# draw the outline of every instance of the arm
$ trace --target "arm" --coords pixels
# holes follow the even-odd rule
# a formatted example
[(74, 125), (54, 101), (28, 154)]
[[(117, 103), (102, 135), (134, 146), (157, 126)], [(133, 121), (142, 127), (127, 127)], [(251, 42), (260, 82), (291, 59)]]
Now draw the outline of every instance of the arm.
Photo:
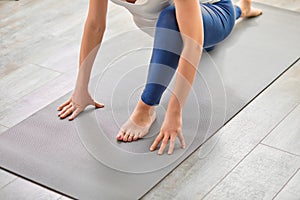
[(204, 41), (203, 24), (200, 6), (198, 0), (175, 0), (176, 15), (177, 21), (184, 45), (179, 62), (174, 88), (168, 104), (166, 115), (159, 134), (150, 148), (151, 151), (155, 150), (158, 144), (162, 141), (158, 154), (162, 154), (170, 139), (170, 144), (168, 154), (172, 154), (174, 147), (176, 138), (178, 135), (182, 148), (185, 148), (185, 142), (181, 131), (182, 121), (182, 109), (194, 80), (202, 53), (203, 39)]
[(169, 101), (168, 108), (169, 111), (181, 113), (183, 107), (186, 99), (192, 86), (197, 70), (198, 65), (202, 54), (202, 49), (204, 37), (203, 29), (203, 25), (201, 11), (200, 6), (198, 0), (175, 0), (177, 22), (183, 39), (184, 47), (179, 61), (177, 74), (173, 91), (173, 93)]
[(59, 115), (62, 119), (73, 113), (69, 119), (69, 121), (73, 119), (89, 105), (93, 105), (97, 108), (105, 106), (94, 101), (91, 96), (88, 90), (88, 86), (91, 72), (94, 61), (102, 40), (104, 33), (106, 25), (106, 17), (108, 0), (90, 0), (89, 9), (84, 28), (84, 31), (81, 43), (78, 74), (75, 88), (71, 98), (64, 103), (57, 109), (61, 111)]
[[(108, 0), (90, 0), (88, 15), (85, 23), (83, 37), (82, 37), (80, 53), (79, 64), (79, 72), (83, 71), (85, 73), (78, 74), (78, 78), (76, 88), (81, 87), (84, 89), (88, 90), (88, 84), (93, 63), (103, 37), (106, 25), (106, 20), (107, 6)], [(79, 75), (87, 75), (83, 77)]]

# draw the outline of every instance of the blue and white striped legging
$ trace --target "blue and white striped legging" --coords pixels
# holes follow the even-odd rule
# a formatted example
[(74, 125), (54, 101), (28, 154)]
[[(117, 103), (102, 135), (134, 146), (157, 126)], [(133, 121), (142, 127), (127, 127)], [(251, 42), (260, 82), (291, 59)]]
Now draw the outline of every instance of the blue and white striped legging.
[[(153, 50), (148, 72), (147, 82), (142, 94), (141, 98), (143, 102), (149, 105), (158, 105), (162, 95), (169, 84), (178, 66), (180, 55), (183, 45), (182, 39), (181, 39), (175, 13), (175, 8), (173, 4), (163, 10), (160, 14), (156, 26)], [(208, 51), (213, 49), (215, 45), (224, 40), (229, 35), (233, 28), (236, 20), (241, 16), (241, 9), (237, 6), (233, 6), (231, 0), (222, 0), (212, 4), (204, 4), (200, 3), (202, 14), (204, 33), (204, 48)]]

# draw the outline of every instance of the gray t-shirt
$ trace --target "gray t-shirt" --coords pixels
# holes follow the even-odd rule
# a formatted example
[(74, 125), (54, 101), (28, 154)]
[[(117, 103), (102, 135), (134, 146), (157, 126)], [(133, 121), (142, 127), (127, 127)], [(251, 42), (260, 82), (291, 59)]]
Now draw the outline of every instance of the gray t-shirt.
[[(145, 32), (152, 36), (153, 36), (157, 20), (160, 13), (163, 9), (173, 4), (173, 0), (137, 0), (134, 4), (128, 2), (124, 0), (110, 0), (114, 3), (122, 6), (126, 8), (132, 14), (135, 24)], [(199, 0), (199, 2), (204, 3), (213, 3), (221, 0)]]

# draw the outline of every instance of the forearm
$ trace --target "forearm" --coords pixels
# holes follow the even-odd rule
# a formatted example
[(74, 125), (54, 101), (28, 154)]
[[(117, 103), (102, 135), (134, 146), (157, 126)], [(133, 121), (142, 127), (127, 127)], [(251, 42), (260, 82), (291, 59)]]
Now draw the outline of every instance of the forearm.
[(103, 37), (104, 32), (104, 28), (98, 31), (86, 23), (84, 30), (84, 31), (81, 44), (79, 62), (79, 67), (77, 81), (76, 88), (78, 88), (87, 89), (93, 64), (99, 48)]
[(79, 66), (80, 67), (81, 67), (83, 63), (89, 55), (93, 49), (97, 51), (102, 40), (104, 34), (105, 28), (105, 24), (101, 24), (97, 25), (100, 27), (95, 27), (95, 26), (93, 23), (93, 22), (86, 21), (82, 38), (80, 51)]
[(182, 109), (189, 94), (191, 88), (194, 81), (195, 76), (197, 72), (197, 68), (202, 54), (202, 49), (204, 37), (203, 36), (203, 25), (201, 11), (200, 6), (198, 0), (175, 0), (177, 22), (181, 33), (184, 45), (179, 62), (178, 67), (173, 93), (169, 101), (168, 108), (170, 112), (181, 112)]
[(98, 0), (90, 2), (89, 11), (85, 24), (81, 44), (79, 62), (78, 76), (77, 78), (76, 89), (84, 89), (84, 90), (88, 89), (88, 85), (93, 64), (102, 40), (104, 33), (106, 25), (106, 20), (107, 0)]

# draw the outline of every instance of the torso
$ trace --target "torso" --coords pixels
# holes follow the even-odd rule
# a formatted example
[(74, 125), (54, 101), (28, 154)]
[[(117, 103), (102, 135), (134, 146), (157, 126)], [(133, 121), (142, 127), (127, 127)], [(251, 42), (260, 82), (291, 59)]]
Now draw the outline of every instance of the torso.
[[(110, 0), (114, 3), (122, 6), (129, 10), (132, 13), (134, 22), (140, 28), (151, 27), (155, 28), (156, 22), (161, 11), (165, 8), (173, 4), (173, 0), (135, 0), (137, 1), (132, 0), (128, 0), (129, 2), (125, 0)], [(200, 3), (213, 3), (221, 0), (199, 0)], [(148, 32), (144, 30), (144, 31), (153, 36), (153, 31)], [(131, 2), (136, 2), (134, 3), (129, 3)]]

